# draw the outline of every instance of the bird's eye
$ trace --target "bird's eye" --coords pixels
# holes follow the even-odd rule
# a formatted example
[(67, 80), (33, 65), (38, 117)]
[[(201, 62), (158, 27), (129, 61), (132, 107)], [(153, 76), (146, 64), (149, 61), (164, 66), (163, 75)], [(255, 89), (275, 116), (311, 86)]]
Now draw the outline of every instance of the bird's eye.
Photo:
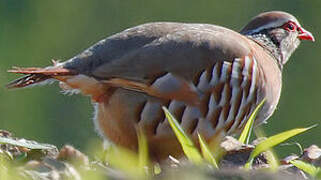
[(288, 31), (295, 31), (297, 28), (296, 24), (292, 22), (289, 22), (284, 25), (284, 29)]

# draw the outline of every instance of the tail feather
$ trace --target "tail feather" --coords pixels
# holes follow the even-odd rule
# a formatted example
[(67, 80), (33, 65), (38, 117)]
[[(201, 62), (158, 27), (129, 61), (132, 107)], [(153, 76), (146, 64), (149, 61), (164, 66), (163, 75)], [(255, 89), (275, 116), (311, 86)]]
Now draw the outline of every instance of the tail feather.
[(55, 78), (55, 76), (66, 76), (78, 74), (71, 70), (70, 70), (60, 67), (40, 68), (33, 67), (29, 68), (25, 68), (13, 67), (13, 69), (9, 70), (8, 71), (8, 72), (22, 74), (28, 74), (7, 84), (6, 87), (10, 89), (26, 87), (31, 85), (40, 83), (52, 78)]
[(18, 88), (26, 87), (30, 85), (42, 82), (51, 78), (50, 76), (42, 74), (29, 74), (25, 76), (24, 76), (9, 83), (5, 86), (9, 89)]
[(28, 74), (41, 74), (53, 76), (60, 76), (69, 75), (73, 75), (76, 73), (71, 70), (59, 67), (47, 68), (39, 68), (35, 67), (25, 68), (17, 67), (13, 67), (13, 69), (7, 71), (11, 73)]

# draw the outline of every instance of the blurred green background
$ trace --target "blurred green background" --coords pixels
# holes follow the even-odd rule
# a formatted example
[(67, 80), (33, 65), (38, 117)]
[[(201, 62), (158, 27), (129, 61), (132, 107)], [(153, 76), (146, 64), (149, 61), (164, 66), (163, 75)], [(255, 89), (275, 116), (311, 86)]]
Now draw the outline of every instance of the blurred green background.
[[(84, 150), (90, 141), (99, 139), (94, 129), (92, 121), (93, 109), (89, 98), (78, 95), (70, 96), (62, 95), (57, 85), (10, 91), (4, 88), (5, 84), (18, 76), (5, 72), (12, 66), (45, 66), (50, 64), (51, 59), (67, 60), (99, 40), (129, 27), (148, 22), (157, 21), (170, 21), (208, 23), (216, 24), (231, 28), (237, 31), (254, 16), (264, 11), (281, 10), (289, 12), (296, 16), (304, 27), (313, 33), (316, 39), (315, 43), (303, 42), (284, 69), (282, 96), (277, 110), (267, 124), (263, 125), (265, 132), (270, 135), (293, 128), (300, 127), (305, 127), (321, 122), (321, 35), (321, 0), (315, 0), (260, 0), (231, 0), (225, 1), (217, 0), (88, 0), (0, 0), (0, 106), (0, 128), (12, 131), (15, 135), (61, 146), (67, 143)], [(321, 125), (304, 134), (292, 139), (290, 142), (298, 141), (305, 147), (310, 144), (314, 143), (321, 146)], [(289, 152), (299, 152), (295, 146), (282, 146), (277, 148), (281, 152), (281, 156)]]

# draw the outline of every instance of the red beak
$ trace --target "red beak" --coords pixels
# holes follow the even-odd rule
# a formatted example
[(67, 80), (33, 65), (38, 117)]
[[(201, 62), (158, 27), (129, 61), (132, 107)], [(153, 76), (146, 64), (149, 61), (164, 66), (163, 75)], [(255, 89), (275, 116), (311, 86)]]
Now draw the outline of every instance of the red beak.
[(301, 40), (307, 40), (312, 41), (314, 42), (315, 40), (312, 34), (313, 33), (311, 33), (303, 28), (301, 27), (299, 28), (298, 29), (299, 33), (298, 38)]

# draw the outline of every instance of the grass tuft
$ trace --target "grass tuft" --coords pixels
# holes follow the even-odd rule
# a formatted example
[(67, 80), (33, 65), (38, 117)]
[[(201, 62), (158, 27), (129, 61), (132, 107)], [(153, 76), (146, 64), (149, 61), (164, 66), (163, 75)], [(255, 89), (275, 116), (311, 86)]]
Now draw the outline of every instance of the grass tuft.
[(250, 169), (253, 161), (256, 156), (265, 151), (285, 141), (290, 138), (306, 131), (314, 127), (315, 127), (315, 125), (307, 128), (298, 128), (290, 130), (277, 134), (266, 139), (259, 143), (252, 152), (246, 164), (245, 165), (245, 169)]
[(189, 160), (196, 164), (199, 164), (203, 162), (203, 159), (198, 149), (194, 144), (193, 142), (187, 135), (177, 121), (171, 114), (166, 107), (163, 107), (163, 112), (164, 110), (167, 120), (168, 118), (169, 123), (182, 147), (184, 153)]

